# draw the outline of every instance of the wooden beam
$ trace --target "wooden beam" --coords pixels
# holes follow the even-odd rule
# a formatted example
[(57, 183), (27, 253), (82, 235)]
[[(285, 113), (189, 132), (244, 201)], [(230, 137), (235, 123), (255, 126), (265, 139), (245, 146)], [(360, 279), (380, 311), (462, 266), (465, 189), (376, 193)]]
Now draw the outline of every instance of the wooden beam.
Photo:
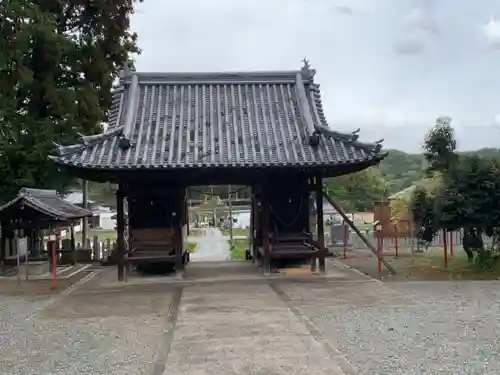
[(0, 241), (0, 274), (4, 276), (5, 270), (5, 259), (6, 255), (7, 235), (7, 223), (3, 220), (0, 224), (2, 231)]
[(184, 270), (183, 257), (183, 235), (182, 230), (184, 214), (184, 203), (178, 202), (176, 216), (173, 221), (174, 223), (174, 238), (176, 261), (176, 271), (180, 272)]
[(324, 231), (324, 225), (323, 202), (323, 187), (322, 178), (318, 175), (315, 182), (316, 188), (317, 225), (317, 241), (318, 249), (319, 269), (320, 273), (326, 273), (325, 254)]
[(76, 265), (77, 261), (77, 255), (76, 250), (75, 239), (74, 224), (71, 224), (70, 227), (70, 232), (71, 236), (70, 240), (72, 257), (72, 261), (73, 265)]
[(255, 261), (256, 256), (255, 245), (254, 233), (255, 229), (255, 211), (256, 207), (255, 202), (255, 200), (252, 196), (251, 203), (250, 224), (250, 248), (252, 259), (252, 263), (256, 262)]
[(125, 225), (124, 204), (124, 200), (123, 191), (120, 186), (116, 193), (117, 203), (116, 207), (117, 209), (117, 237), (118, 263), (118, 281), (124, 281), (125, 269), (125, 240), (124, 235)]
[(353, 230), (369, 248), (372, 252), (392, 274), (396, 274), (395, 270), (385, 259), (378, 251), (377, 249), (368, 239), (356, 226), (353, 222), (345, 213), (339, 205), (328, 195), (327, 190), (325, 185), (323, 191), (324, 196), (328, 201), (342, 217), (344, 220)]

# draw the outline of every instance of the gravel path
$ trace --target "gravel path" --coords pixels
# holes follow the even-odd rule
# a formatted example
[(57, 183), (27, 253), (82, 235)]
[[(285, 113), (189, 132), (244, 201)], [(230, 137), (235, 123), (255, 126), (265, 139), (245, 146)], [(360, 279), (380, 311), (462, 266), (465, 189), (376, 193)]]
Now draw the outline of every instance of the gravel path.
[[(29, 299), (10, 297), (0, 297), (0, 375), (127, 374), (161, 375), (163, 370), (158, 371), (158, 347), (172, 331), (173, 343), (167, 367), (174, 374), (188, 374), (194, 368), (181, 368), (184, 358), (202, 374), (204, 360), (211, 354), (210, 368), (223, 367), (227, 374), (237, 373), (231, 365), (237, 363), (242, 374), (259, 372), (267, 359), (278, 358), (274, 364), (269, 361), (267, 371), (279, 364), (285, 369), (289, 360), (285, 355), (293, 352), (308, 354), (294, 357), (302, 373), (323, 374), (315, 367), (332, 360), (325, 350), (327, 340), (358, 370), (351, 375), (393, 375), (406, 374), (493, 375), (500, 374), (500, 282), (413, 282), (384, 284), (366, 279), (346, 279), (309, 283), (279, 282), (281, 294), (264, 284), (209, 284), (205, 286), (186, 286), (182, 295), (176, 330), (168, 315), (176, 294), (165, 284), (152, 284), (146, 280), (143, 285), (102, 288), (103, 279), (116, 277), (115, 269), (108, 269), (101, 280), (97, 278), (68, 296), (53, 300), (43, 297)], [(188, 352), (187, 348), (202, 337), (210, 346), (198, 345), (199, 353)], [(225, 358), (219, 360), (216, 342)], [(259, 368), (249, 366), (249, 360), (259, 364)], [(218, 335), (220, 341), (214, 341), (214, 335)], [(269, 338), (269, 331), (277, 334)]]
[(406, 374), (410, 375), (425, 374), (442, 374), (457, 375), (461, 374), (488, 375), (500, 374), (500, 320), (499, 316), (500, 296), (500, 282), (420, 282), (392, 283), (388, 286), (373, 282), (369, 284), (361, 283), (339, 285), (335, 287), (319, 287), (311, 288), (306, 285), (291, 285), (284, 289), (300, 307), (300, 311), (317, 326), (319, 331), (343, 353), (351, 363), (360, 370), (360, 374), (381, 375)]
[(195, 237), (191, 239), (198, 242), (198, 246), (195, 253), (191, 254), (191, 261), (223, 261), (230, 260), (230, 252), (228, 240), (226, 236), (224, 236), (220, 230), (216, 228), (209, 228), (202, 230), (204, 231), (203, 236)]
[(94, 375), (153, 374), (153, 370), (158, 343), (162, 340), (167, 323), (166, 316), (171, 297), (167, 291), (145, 293), (141, 292), (125, 291), (98, 292), (86, 290), (85, 292), (76, 292), (63, 298), (55, 298), (53, 303), (47, 304), (48, 299), (29, 300), (11, 297), (0, 297), (0, 375), (7, 375)]

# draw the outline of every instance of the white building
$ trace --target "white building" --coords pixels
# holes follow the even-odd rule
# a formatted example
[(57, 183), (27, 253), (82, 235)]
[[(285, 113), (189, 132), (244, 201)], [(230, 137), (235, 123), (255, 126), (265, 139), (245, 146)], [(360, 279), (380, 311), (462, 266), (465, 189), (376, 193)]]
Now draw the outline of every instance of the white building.
[[(89, 200), (88, 199), (89, 209), (93, 211), (93, 217), (89, 220), (91, 228), (96, 228), (104, 230), (114, 230), (116, 227), (116, 218), (115, 220), (116, 213), (108, 207), (97, 205), (95, 201)], [(64, 200), (70, 203), (77, 205), (82, 205), (83, 201), (83, 191), (79, 190), (72, 190), (65, 196)], [(82, 227), (80, 223), (80, 225), (75, 225), (75, 231), (80, 232)]]

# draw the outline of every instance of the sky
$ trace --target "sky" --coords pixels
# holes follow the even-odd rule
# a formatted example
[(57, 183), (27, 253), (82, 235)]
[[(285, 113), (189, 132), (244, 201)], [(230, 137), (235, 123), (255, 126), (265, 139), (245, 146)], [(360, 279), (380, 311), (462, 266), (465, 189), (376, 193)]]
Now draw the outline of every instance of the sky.
[(138, 33), (141, 55), (137, 57), (137, 71), (167, 72), (283, 70), (299, 70), (305, 56), (317, 72), (315, 81), (320, 84), (324, 108), (330, 127), (340, 131), (351, 131), (361, 127), (360, 141), (376, 141), (384, 137), (384, 148), (396, 148), (409, 152), (419, 152), (426, 133), (439, 116), (449, 116), (455, 129), (459, 148), (465, 150), (487, 147), (500, 147), (500, 0), (255, 0), (251, 1), (219, 0), (145, 0), (138, 8), (132, 20), (132, 30)]

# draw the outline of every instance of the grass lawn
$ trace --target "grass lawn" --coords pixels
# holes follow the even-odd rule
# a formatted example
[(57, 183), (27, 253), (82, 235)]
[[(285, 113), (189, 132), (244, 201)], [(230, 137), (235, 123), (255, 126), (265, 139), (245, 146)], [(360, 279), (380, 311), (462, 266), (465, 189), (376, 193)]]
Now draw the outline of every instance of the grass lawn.
[(231, 251), (231, 260), (245, 260), (245, 253), (248, 248), (249, 243), (247, 239), (235, 239), (233, 242), (233, 248)]
[(191, 241), (188, 240), (188, 252), (192, 254), (192, 253), (196, 252), (197, 246), (198, 246), (197, 242)]
[(101, 241), (105, 241), (109, 238), (112, 241), (116, 240), (116, 232), (117, 231), (113, 230), (92, 229), (88, 230), (89, 237), (91, 240), (94, 236), (98, 236), (100, 242)]
[[(250, 229), (248, 228), (244, 229), (240, 228), (233, 228), (232, 233), (233, 231), (233, 236), (242, 236), (249, 237), (250, 233)], [(231, 235), (229, 229), (221, 229), (222, 233), (227, 236)]]
[[(444, 262), (444, 250), (441, 248), (429, 248), (427, 252), (411, 254), (411, 249), (400, 249), (397, 259), (393, 252), (383, 257), (395, 268), (397, 275), (390, 275), (389, 271), (382, 265), (382, 276), (385, 281), (426, 280), (432, 281), (447, 280), (496, 280), (500, 279), (500, 267), (491, 271), (482, 270), (474, 264), (468, 262), (465, 252), (457, 245), (454, 250), (454, 257), (449, 257), (447, 268)], [(348, 253), (347, 259), (338, 259), (341, 261), (373, 277), (378, 278), (377, 260), (375, 256), (371, 256), (368, 251), (362, 250), (354, 250)]]
[[(116, 240), (116, 231), (114, 230), (92, 229), (88, 229), (88, 237), (90, 241), (93, 241), (93, 236), (98, 236), (100, 242), (103, 242), (110, 238), (111, 242)], [(75, 240), (77, 243), (81, 242), (82, 238), (82, 232), (75, 232)], [(62, 238), (70, 238), (70, 231), (67, 231), (67, 236)]]

